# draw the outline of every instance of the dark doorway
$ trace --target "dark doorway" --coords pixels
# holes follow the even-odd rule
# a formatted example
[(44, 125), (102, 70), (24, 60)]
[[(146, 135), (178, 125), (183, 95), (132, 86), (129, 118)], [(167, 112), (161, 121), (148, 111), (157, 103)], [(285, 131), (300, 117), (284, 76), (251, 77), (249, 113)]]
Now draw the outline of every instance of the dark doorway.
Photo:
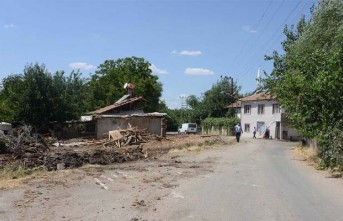
[(275, 133), (275, 139), (280, 139), (280, 122), (276, 122)]

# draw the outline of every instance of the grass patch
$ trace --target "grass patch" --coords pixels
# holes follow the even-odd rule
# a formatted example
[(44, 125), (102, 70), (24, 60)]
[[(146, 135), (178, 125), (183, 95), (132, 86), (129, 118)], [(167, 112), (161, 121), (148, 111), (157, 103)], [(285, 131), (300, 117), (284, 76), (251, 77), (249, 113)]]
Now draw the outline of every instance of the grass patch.
[[(316, 150), (310, 147), (304, 147), (298, 146), (300, 147), (294, 147), (293, 150), (296, 155), (302, 160), (306, 161), (309, 165), (313, 166), (318, 170), (330, 170), (328, 168), (322, 165), (322, 161), (321, 158), (319, 158)], [(343, 171), (341, 171), (341, 169), (337, 167), (333, 168), (330, 169), (331, 176), (330, 174), (330, 178), (342, 178), (343, 176)]]
[(310, 147), (304, 147), (301, 146), (293, 148), (294, 153), (299, 157), (300, 157), (300, 159), (305, 161), (309, 164), (316, 167), (318, 169), (320, 169), (320, 158), (319, 158), (317, 153), (315, 149)]
[(0, 190), (2, 189), (13, 188), (21, 185), (25, 183), (30, 179), (34, 178), (37, 176), (41, 176), (46, 174), (48, 172), (44, 169), (40, 168), (26, 168), (22, 166), (18, 165), (4, 165), (6, 166), (0, 168)]
[(221, 144), (224, 142), (216, 140), (211, 140), (213, 141), (206, 141), (199, 143), (186, 143), (178, 147), (173, 148), (168, 151), (169, 154), (175, 154), (189, 152), (198, 152), (207, 149), (211, 148), (215, 145), (217, 144)]

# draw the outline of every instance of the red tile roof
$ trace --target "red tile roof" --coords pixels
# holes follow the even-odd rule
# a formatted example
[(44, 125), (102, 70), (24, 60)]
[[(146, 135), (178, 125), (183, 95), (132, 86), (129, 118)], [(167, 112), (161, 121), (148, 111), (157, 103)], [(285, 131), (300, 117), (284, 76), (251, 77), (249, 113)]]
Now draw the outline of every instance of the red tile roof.
[(241, 106), (241, 101), (237, 101), (237, 102), (231, 104), (225, 107), (226, 108), (240, 108)]
[(254, 94), (250, 96), (244, 97), (238, 100), (241, 101), (249, 101), (266, 100), (273, 100), (277, 97), (276, 96), (272, 95), (269, 93), (263, 92), (259, 92), (261, 93)]

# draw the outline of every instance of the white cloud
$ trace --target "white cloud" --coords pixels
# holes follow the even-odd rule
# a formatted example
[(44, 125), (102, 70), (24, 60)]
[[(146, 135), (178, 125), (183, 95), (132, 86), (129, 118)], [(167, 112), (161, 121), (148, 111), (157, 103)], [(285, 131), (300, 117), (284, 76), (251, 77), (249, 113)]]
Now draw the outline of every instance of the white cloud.
[(14, 24), (7, 24), (3, 26), (3, 27), (7, 29), (15, 28), (18, 27)]
[(90, 64), (89, 64), (82, 62), (77, 62), (73, 63), (70, 63), (69, 66), (74, 69), (87, 70), (95, 69), (96, 67)]
[(214, 73), (214, 72), (208, 69), (198, 68), (186, 68), (184, 72), (185, 74), (192, 75), (213, 75)]
[(166, 70), (159, 69), (156, 65), (152, 64), (151, 64), (150, 68), (153, 74), (168, 74), (168, 71)]
[(194, 56), (198, 56), (202, 54), (202, 52), (200, 51), (189, 51), (185, 50), (180, 52), (181, 55)]
[(249, 26), (242, 26), (242, 29), (247, 32), (252, 33), (257, 33), (257, 30), (253, 29)]
[(185, 50), (179, 52), (175, 50), (174, 50), (170, 53), (172, 54), (176, 54), (190, 56), (198, 56), (202, 55), (202, 52), (198, 50), (199, 51), (195, 51)]

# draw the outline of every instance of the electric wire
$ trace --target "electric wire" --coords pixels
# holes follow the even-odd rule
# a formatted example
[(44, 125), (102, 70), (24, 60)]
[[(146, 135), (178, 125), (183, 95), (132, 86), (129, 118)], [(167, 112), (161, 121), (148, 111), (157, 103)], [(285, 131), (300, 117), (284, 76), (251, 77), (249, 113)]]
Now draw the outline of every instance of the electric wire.
[[(262, 50), (268, 46), (269, 45), (268, 49), (267, 50), (263, 50), (266, 52), (263, 54), (267, 54), (270, 49), (271, 48), (276, 45), (273, 43), (278, 40), (283, 35), (282, 30), (282, 29), (287, 22), (292, 16), (294, 14), (298, 15), (299, 13), (303, 13), (304, 9), (306, 8), (306, 9), (312, 4), (312, 0), (307, 1), (309, 2), (305, 2), (305, 3), (301, 9), (299, 11), (298, 9), (302, 1), (299, 1), (297, 4), (284, 20), (281, 25), (282, 25), (280, 29), (279, 27), (274, 33), (270, 39), (265, 42), (262, 48)], [(245, 76), (249, 75), (253, 69), (258, 67), (256, 65), (261, 58), (255, 54), (253, 54), (248, 58), (252, 58), (255, 57), (255, 58), (254, 62), (250, 62), (250, 64), (245, 66), (246, 67), (242, 73), (241, 77), (245, 78)], [(278, 34), (277, 36), (277, 32), (280, 32), (279, 36)], [(250, 61), (252, 60), (250, 59), (249, 59)], [(250, 69), (249, 67), (250, 65)]]

